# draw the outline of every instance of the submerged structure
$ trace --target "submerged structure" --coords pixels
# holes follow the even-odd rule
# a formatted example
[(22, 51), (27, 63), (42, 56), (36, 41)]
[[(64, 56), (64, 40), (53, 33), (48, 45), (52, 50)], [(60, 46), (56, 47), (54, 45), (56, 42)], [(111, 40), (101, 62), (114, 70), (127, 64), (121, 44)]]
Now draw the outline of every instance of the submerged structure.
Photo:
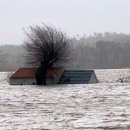
[[(64, 68), (60, 67), (56, 67), (49, 69), (47, 73), (46, 83), (49, 85), (50, 84), (87, 84), (98, 83), (98, 80), (95, 74), (94, 70), (65, 70)], [(35, 72), (36, 74), (37, 68), (21, 68), (15, 72), (10, 78), (10, 84), (13, 85), (36, 85)]]
[(59, 82), (61, 84), (85, 84), (98, 83), (98, 80), (95, 74), (94, 70), (65, 70), (62, 75)]

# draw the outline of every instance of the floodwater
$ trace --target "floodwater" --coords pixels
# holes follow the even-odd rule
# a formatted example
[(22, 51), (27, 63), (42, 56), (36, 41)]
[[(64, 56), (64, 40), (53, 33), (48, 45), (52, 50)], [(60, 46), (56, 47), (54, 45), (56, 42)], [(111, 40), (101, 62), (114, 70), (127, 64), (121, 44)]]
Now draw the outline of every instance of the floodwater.
[(35, 86), (10, 86), (7, 81), (8, 73), (0, 73), (0, 130), (130, 130), (130, 85), (129, 81), (122, 83), (118, 82), (118, 78), (126, 76), (129, 80), (129, 70), (95, 70), (100, 83), (96, 84), (70, 85), (60, 85), (46, 86), (48, 87), (42, 86), (43, 87)]

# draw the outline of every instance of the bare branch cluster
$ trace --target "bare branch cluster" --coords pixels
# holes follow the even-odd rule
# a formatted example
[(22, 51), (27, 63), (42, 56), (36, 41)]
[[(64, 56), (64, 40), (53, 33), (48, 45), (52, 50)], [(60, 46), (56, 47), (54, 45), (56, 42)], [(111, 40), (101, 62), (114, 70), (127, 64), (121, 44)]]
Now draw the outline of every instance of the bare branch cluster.
[(39, 66), (41, 62), (41, 61), (49, 67), (53, 66), (55, 63), (55, 65), (59, 65), (65, 62), (69, 62), (67, 61), (70, 60), (71, 47), (70, 42), (67, 38), (65, 34), (59, 29), (58, 29), (53, 26), (48, 26), (44, 24), (42, 26), (34, 25), (36, 26), (31, 26), (30, 25), (28, 33), (27, 30), (25, 33), (27, 37), (27, 38), (24, 43), (25, 43), (25, 48), (27, 52), (27, 63), (34, 66)]

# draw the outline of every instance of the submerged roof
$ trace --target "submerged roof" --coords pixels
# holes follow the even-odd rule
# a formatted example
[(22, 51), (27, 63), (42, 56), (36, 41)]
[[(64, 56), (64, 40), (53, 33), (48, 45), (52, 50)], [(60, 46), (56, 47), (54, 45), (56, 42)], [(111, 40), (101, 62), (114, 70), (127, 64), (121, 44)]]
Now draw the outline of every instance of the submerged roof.
[[(37, 70), (37, 68), (21, 68), (15, 72), (10, 78), (34, 78), (35, 76), (35, 74)], [(55, 77), (57, 73), (61, 72), (65, 69), (61, 67), (55, 67), (50, 69), (49, 69), (47, 73), (47, 77)]]
[(72, 84), (84, 84), (89, 83), (90, 80), (92, 75), (94, 72), (93, 70), (65, 70), (59, 82), (61, 84), (69, 84), (67, 83)]

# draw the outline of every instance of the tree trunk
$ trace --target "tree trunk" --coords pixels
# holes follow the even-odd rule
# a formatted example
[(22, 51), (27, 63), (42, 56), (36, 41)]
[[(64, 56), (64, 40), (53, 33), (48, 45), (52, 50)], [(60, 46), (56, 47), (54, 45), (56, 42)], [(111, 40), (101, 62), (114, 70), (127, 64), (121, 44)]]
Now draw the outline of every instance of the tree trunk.
[(46, 81), (47, 71), (47, 67), (44, 67), (42, 70), (41, 79), (42, 77), (42, 85), (46, 85)]
[(35, 76), (37, 84), (38, 85), (46, 85), (46, 79), (47, 71), (47, 67), (48, 66), (45, 65), (41, 66), (38, 68), (36, 73)]

